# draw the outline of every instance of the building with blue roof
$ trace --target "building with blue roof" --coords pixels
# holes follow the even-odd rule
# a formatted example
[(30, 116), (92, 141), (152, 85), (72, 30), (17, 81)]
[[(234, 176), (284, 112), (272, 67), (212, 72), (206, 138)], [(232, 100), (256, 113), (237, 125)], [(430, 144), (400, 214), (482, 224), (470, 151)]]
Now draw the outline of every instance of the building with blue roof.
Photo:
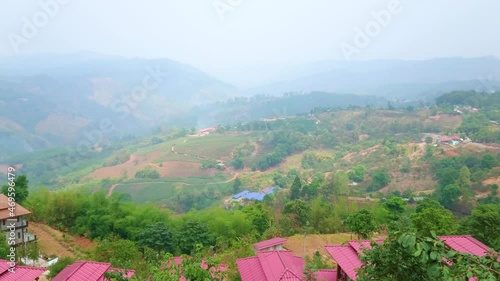
[(237, 194), (232, 197), (234, 199), (238, 199), (242, 197), (243, 197), (249, 193), (249, 191), (247, 190), (245, 190)]

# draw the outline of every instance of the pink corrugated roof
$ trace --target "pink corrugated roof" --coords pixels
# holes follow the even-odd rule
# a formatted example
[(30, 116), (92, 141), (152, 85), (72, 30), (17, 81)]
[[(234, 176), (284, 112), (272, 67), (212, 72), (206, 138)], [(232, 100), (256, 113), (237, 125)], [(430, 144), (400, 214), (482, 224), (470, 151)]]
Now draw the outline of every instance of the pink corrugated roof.
[(17, 266), (15, 270), (15, 274), (8, 271), (5, 272), (0, 275), (0, 281), (31, 281), (35, 280), (43, 274), (46, 270), (47, 269), (39, 268), (21, 266)]
[(279, 245), (283, 244), (287, 242), (287, 239), (279, 237), (278, 237), (267, 240), (266, 240), (253, 244), (253, 247), (258, 250), (260, 250), (278, 245)]
[(0, 260), (0, 281), (32, 281), (41, 276), (47, 269), (42, 268), (38, 268), (26, 266), (18, 266), (16, 265), (15, 269), (15, 273), (7, 271), (10, 267), (8, 261), (4, 260)]
[(104, 263), (84, 261), (76, 261), (76, 262), (62, 270), (52, 281), (102, 281), (105, 273), (110, 267), (110, 263)]
[(251, 258), (246, 258), (238, 259), (237, 262), (238, 272), (239, 270), (242, 281), (261, 281), (266, 280), (266, 277), (261, 265), (258, 257), (249, 257)]
[[(360, 240), (362, 241), (355, 240), (351, 240), (347, 243), (351, 246), (352, 246), (355, 251), (359, 254), (361, 254), (362, 250), (367, 249), (369, 250), (372, 249), (371, 242), (370, 240)], [(383, 240), (379, 239), (374, 241), (377, 242), (375, 243), (382, 244), (383, 242)]]
[(356, 270), (362, 266), (362, 262), (361, 262), (355, 249), (350, 245), (335, 245), (331, 246), (327, 246), (325, 247), (327, 251), (342, 269), (351, 279), (356, 280), (357, 273)]
[(438, 236), (439, 239), (443, 240), (446, 245), (454, 250), (462, 253), (466, 253), (478, 256), (484, 256), (489, 251), (489, 247), (469, 235), (463, 235), (461, 236)]
[(305, 266), (305, 262), (303, 258), (294, 256), (290, 251), (266, 251), (262, 252), (259, 252), (256, 257), (241, 259), (237, 259), (238, 270), (239, 270), (242, 281), (300, 281), (304, 277), (303, 270)]
[(317, 281), (337, 281), (337, 272), (338, 271), (329, 269), (330, 270), (325, 269), (321, 269), (315, 272)]
[[(490, 248), (481, 242), (469, 235), (462, 235), (460, 236), (438, 236), (438, 238), (442, 240), (447, 246), (458, 252), (471, 254), (478, 256), (483, 256), (489, 252)], [(473, 278), (469, 278), (469, 281), (475, 281), (479, 280), (475, 277), (471, 277)], [(498, 258), (499, 263), (500, 262), (500, 258)]]
[[(266, 251), (264, 252), (259, 252), (257, 255), (261, 263), (261, 265), (268, 280), (300, 280), (303, 276), (303, 271), (305, 264), (304, 258), (293, 256), (292, 252), (286, 251)], [(290, 271), (291, 274), (283, 275), (285, 271)], [(290, 279), (292, 275), (293, 275), (300, 279)], [(286, 277), (287, 279), (282, 279)]]
[(0, 260), (0, 273), (2, 273), (6, 271), (10, 268), (9, 262), (5, 260)]
[(104, 276), (106, 272), (114, 271), (127, 272), (126, 276), (132, 276), (136, 271), (130, 270), (112, 268), (110, 263), (95, 262), (87, 261), (77, 261), (63, 269), (52, 281), (105, 281)]
[(205, 132), (217, 130), (215, 129), (217, 128), (211, 127), (208, 128), (200, 129), (198, 132), (202, 133)]

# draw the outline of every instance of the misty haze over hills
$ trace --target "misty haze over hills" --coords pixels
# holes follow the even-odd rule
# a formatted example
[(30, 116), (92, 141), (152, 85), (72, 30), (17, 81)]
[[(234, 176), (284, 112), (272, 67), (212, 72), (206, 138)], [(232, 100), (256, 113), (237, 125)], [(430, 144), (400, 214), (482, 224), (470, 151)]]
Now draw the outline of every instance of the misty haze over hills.
[[(251, 70), (240, 68), (229, 74), (215, 71), (209, 74), (189, 65), (166, 59), (147, 59), (110, 56), (87, 52), (61, 55), (47, 54), (0, 58), (0, 121), (1, 147), (16, 147), (10, 154), (75, 143), (86, 129), (97, 127), (102, 120), (111, 120), (115, 129), (109, 137), (122, 137), (129, 134), (148, 133), (154, 127), (167, 124), (190, 127), (211, 126), (221, 123), (230, 123), (275, 115), (288, 107), (288, 114), (306, 113), (318, 106), (347, 106), (346, 97), (339, 98), (338, 102), (333, 98), (331, 103), (322, 104), (323, 94), (307, 102), (299, 102), (299, 107), (292, 105), (297, 99), (286, 98), (272, 101), (264, 105), (255, 100), (233, 107), (219, 103), (238, 97), (260, 95), (280, 96), (290, 92), (305, 94), (315, 92), (377, 96), (389, 100), (418, 100), (429, 102), (442, 93), (453, 90), (466, 90), (489, 91), (500, 89), (500, 81), (493, 79), (500, 76), (500, 60), (494, 57), (468, 58), (448, 58), (418, 61), (392, 60), (379, 60), (355, 62), (326, 61), (284, 68), (277, 66)], [(371, 103), (380, 105), (387, 102), (374, 99), (364, 99)], [(352, 105), (365, 105), (369, 103), (361, 103), (353, 96)], [(151, 88), (144, 92), (144, 78)]]
[(495, 57), (466, 58), (443, 58), (427, 60), (393, 60), (347, 61), (323, 61), (300, 65), (273, 65), (232, 70), (228, 69), (213, 70), (215, 76), (241, 87), (249, 94), (260, 92), (275, 94), (292, 91), (323, 91), (387, 96), (401, 98), (416, 98), (430, 94), (460, 89), (478, 90), (482, 87), (489, 87), (493, 90), (499, 88), (498, 77), (500, 77), (500, 60)]

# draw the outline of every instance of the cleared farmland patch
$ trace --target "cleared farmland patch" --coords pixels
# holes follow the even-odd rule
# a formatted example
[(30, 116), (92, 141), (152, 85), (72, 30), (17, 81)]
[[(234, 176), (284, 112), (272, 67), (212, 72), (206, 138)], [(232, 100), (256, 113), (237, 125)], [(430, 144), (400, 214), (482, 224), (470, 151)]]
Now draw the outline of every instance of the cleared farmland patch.
[(194, 155), (198, 156), (212, 159), (217, 160), (227, 160), (231, 159), (231, 152), (240, 144), (248, 140), (248, 136), (237, 136), (215, 135), (210, 135), (208, 136), (199, 137), (193, 138), (189, 138), (186, 142), (182, 142), (175, 144), (175, 151), (180, 154)]
[(228, 178), (222, 175), (217, 175), (213, 177), (199, 177), (181, 178), (163, 179), (156, 181), (142, 182), (138, 179), (119, 184), (115, 187), (113, 192), (118, 193), (126, 193), (130, 195), (135, 202), (152, 202), (164, 204), (168, 206), (176, 203), (180, 197), (196, 194), (200, 194), (204, 192), (209, 193), (215, 197), (221, 197), (231, 193), (233, 184)]

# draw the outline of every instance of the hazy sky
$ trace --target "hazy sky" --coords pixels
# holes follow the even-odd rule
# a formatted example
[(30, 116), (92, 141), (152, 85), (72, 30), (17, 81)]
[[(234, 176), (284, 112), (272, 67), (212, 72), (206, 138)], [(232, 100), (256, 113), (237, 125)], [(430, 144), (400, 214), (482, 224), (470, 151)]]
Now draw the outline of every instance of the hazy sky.
[[(295, 63), (308, 62), (326, 59), (346, 59), (340, 47), (343, 42), (357, 48), (353, 41), (357, 27), (364, 31), (375, 16), (371, 13), (387, 9), (391, 1), (283, 0), (110, 0), (39, 0), (33, 1), (3, 0), (0, 9), (0, 55), (10, 56), (15, 54), (13, 45), (19, 49), (17, 53), (94, 51), (100, 53), (144, 57), (164, 57), (188, 63), (203, 68), (219, 68), (280, 62)], [(358, 60), (386, 58), (421, 59), (437, 57), (464, 56), (469, 57), (492, 55), (500, 57), (500, 16), (500, 0), (459, 1), (455, 0), (427, 0), (415, 1), (401, 0), (399, 12), (391, 15), (391, 19), (383, 22), (370, 38), (370, 42), (350, 58)], [(42, 26), (36, 31), (22, 35), (26, 24), (23, 17)], [(44, 11), (40, 3), (52, 3), (49, 9), (48, 23), (44, 23)], [(221, 17), (214, 8), (215, 3), (221, 8), (230, 7)], [(52, 4), (60, 2), (69, 2), (65, 4), (57, 4), (58, 9)]]

